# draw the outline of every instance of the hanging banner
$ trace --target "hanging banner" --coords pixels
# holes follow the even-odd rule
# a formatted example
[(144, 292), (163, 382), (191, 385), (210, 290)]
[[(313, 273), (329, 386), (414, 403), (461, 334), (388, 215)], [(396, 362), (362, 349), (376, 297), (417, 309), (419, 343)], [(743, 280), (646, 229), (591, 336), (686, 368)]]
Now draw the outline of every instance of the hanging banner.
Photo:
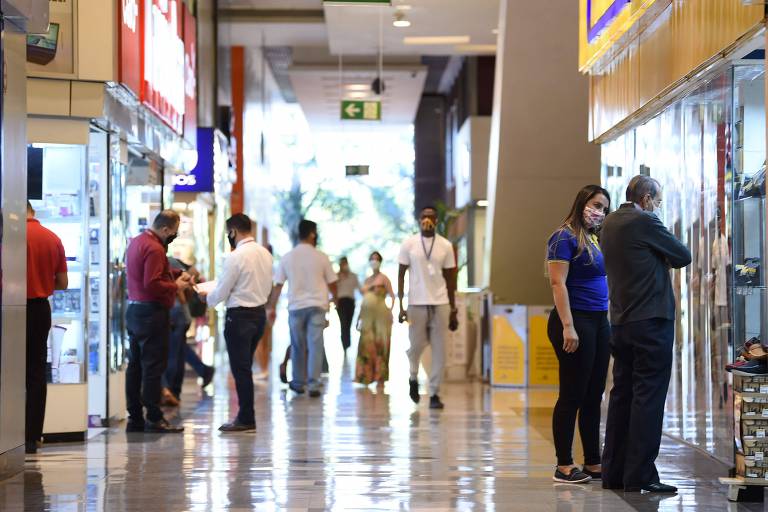
[(177, 133), (182, 133), (185, 103), (184, 44), (182, 37), (182, 5), (180, 0), (145, 0), (144, 25), (144, 62), (142, 102)]
[(197, 126), (197, 110), (196, 53), (197, 49), (196, 36), (196, 20), (186, 5), (183, 6), (184, 16), (183, 28), (184, 54), (184, 117), (183, 136), (187, 140), (194, 146), (196, 144)]
[(141, 39), (143, 19), (141, 15), (140, 0), (118, 0), (119, 29), (119, 81), (133, 93), (136, 97), (140, 97), (142, 80), (141, 67)]

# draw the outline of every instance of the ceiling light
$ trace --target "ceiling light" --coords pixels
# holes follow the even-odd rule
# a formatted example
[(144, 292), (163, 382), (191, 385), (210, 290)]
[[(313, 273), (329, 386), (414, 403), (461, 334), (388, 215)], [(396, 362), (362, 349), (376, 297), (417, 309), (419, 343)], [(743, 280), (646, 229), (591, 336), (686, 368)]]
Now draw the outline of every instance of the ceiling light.
[(498, 35), (499, 31), (499, 30), (500, 29), (496, 28), (491, 30), (492, 34), (497, 35)]
[(394, 14), (393, 26), (399, 28), (406, 28), (411, 26), (411, 22), (405, 18), (405, 14), (399, 11)]
[(369, 97), (367, 92), (359, 92), (355, 91), (353, 92), (347, 92), (346, 96), (351, 99), (360, 99)]
[(353, 91), (366, 91), (370, 90), (370, 85), (362, 84), (348, 84), (344, 86), (346, 90)]
[(403, 42), (406, 45), (458, 45), (470, 43), (470, 36), (437, 36), (435, 37), (404, 37)]
[(489, 206), (489, 201), (486, 199), (478, 199), (476, 203), (477, 207), (484, 208)]
[(467, 53), (492, 54), (497, 52), (497, 46), (493, 44), (467, 44), (463, 45), (455, 45), (455, 51), (459, 53)]

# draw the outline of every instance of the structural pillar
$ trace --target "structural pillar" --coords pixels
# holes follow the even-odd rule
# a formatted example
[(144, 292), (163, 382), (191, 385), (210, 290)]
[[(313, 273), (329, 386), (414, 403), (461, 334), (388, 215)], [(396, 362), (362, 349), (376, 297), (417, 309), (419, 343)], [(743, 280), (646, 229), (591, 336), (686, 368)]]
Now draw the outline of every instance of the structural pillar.
[(578, 2), (531, 2), (527, 0), (501, 0), (488, 177), (488, 218), (484, 267), (485, 283), (495, 295), (497, 303), (543, 305), (552, 304), (552, 296), (545, 274), (545, 247), (549, 236), (567, 215), (578, 190), (585, 185), (600, 182), (600, 148), (588, 142), (588, 114), (589, 100), (588, 79), (578, 72)]
[(231, 81), (232, 103), (232, 125), (231, 138), (235, 146), (235, 168), (237, 179), (233, 186), (231, 197), (231, 214), (242, 213), (244, 209), (244, 153), (243, 148), (245, 97), (245, 49), (241, 46), (231, 47)]

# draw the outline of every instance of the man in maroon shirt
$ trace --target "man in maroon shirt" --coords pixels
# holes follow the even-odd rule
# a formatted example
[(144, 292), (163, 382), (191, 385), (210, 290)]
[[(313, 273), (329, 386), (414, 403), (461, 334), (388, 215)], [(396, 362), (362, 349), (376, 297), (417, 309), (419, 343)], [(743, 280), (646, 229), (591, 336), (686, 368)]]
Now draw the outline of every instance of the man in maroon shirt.
[[(161, 398), (161, 379), (167, 365), (170, 324), (169, 312), (174, 303), (178, 292), (186, 290), (190, 285), (190, 275), (171, 270), (166, 254), (168, 245), (177, 237), (180, 220), (178, 214), (171, 210), (164, 210), (157, 215), (151, 228), (132, 240), (127, 251), (127, 279), (129, 302), (127, 313), (127, 325), (130, 342), (129, 351), (129, 362), (126, 377), (126, 393), (129, 416), (127, 432), (178, 433), (183, 431), (182, 427), (171, 426), (164, 417), (159, 405)], [(143, 408), (147, 408), (145, 421)]]
[(28, 201), (27, 206), (27, 306), (26, 329), (26, 398), (25, 449), (28, 454), (36, 453), (43, 429), (47, 392), (46, 364), (47, 360), (47, 341), (52, 322), (49, 298), (57, 290), (65, 290), (68, 286), (68, 279), (65, 252), (60, 238), (55, 234), (41, 225), (35, 218), (35, 211)]

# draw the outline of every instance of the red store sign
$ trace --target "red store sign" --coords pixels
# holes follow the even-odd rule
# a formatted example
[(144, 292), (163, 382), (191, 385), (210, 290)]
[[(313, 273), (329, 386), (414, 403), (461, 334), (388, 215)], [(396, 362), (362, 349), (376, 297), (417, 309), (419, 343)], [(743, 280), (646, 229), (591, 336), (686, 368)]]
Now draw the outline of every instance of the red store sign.
[(196, 97), (194, 84), (196, 75), (195, 48), (196, 44), (195, 19), (181, 0), (117, 0), (119, 4), (120, 20), (120, 63), (119, 76), (120, 82), (135, 94), (143, 104), (179, 134), (189, 130), (193, 138), (196, 125)]

